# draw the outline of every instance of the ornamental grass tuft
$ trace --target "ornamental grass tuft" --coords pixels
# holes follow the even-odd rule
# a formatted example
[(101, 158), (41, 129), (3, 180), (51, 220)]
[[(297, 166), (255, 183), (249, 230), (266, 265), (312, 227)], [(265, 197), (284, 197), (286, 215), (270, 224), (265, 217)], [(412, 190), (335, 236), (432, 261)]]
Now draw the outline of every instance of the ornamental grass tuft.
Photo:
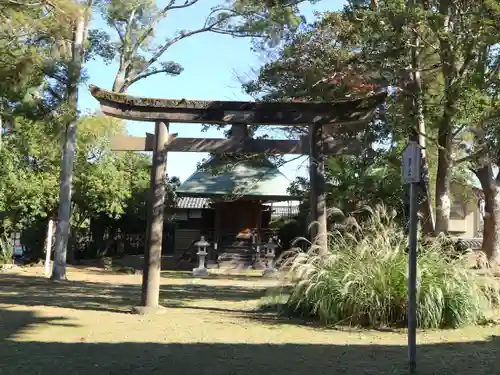
[[(368, 217), (360, 224), (350, 216), (343, 228), (329, 233), (329, 255), (320, 256), (314, 243), (307, 252), (291, 250), (284, 265), (288, 272), (293, 286), (286, 304), (288, 309), (303, 316), (318, 318), (323, 324), (344, 324), (377, 327), (386, 326), (406, 326), (408, 304), (408, 258), (407, 254), (408, 242), (406, 232), (397, 221), (395, 213), (389, 212), (383, 205), (368, 210)], [(442, 251), (442, 238), (419, 244), (418, 259), (417, 290), (418, 309), (417, 314), (419, 328), (453, 328), (484, 322), (497, 306), (499, 299), (499, 290), (497, 281), (492, 275), (479, 273), (470, 266), (471, 253), (461, 254), (450, 254)]]

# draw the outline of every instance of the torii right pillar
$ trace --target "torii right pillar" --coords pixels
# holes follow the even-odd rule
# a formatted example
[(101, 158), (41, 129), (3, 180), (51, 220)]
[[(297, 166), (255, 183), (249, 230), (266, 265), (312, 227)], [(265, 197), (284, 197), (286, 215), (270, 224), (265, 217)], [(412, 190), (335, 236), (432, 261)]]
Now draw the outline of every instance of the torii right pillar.
[(319, 255), (325, 255), (328, 253), (327, 220), (326, 193), (325, 184), (325, 162), (323, 142), (323, 129), (322, 125), (318, 123), (314, 123), (309, 126), (310, 154), (309, 169), (310, 187), (311, 223), (311, 238), (318, 249)]

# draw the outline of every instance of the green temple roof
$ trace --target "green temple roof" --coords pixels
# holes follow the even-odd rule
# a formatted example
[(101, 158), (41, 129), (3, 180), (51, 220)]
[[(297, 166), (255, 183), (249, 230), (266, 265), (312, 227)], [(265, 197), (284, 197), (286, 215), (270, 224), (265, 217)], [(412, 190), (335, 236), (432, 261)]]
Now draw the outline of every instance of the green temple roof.
[(226, 160), (224, 161), (217, 157), (212, 157), (209, 161), (204, 164), (202, 168), (193, 173), (189, 178), (180, 185), (176, 192), (179, 197), (195, 197), (218, 198), (230, 197), (235, 198), (253, 198), (257, 199), (279, 201), (299, 199), (299, 197), (292, 196), (287, 192), (290, 182), (278, 169), (274, 164), (270, 162), (267, 158), (259, 161), (240, 161), (229, 167), (231, 161)]

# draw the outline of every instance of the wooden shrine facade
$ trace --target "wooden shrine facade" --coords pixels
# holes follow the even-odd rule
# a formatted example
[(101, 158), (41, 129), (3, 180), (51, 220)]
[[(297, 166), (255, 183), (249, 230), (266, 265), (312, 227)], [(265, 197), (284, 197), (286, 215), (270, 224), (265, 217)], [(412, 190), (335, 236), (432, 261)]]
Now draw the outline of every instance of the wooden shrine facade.
[[(117, 137), (112, 141), (112, 150), (153, 151), (153, 166), (151, 176), (151, 200), (148, 208), (147, 243), (145, 251), (145, 262), (143, 282), (143, 306), (151, 308), (158, 306), (163, 222), (163, 207), (165, 195), (164, 178), (168, 151), (222, 153), (305, 154), (310, 155), (310, 171), (312, 220), (319, 223), (317, 236), (322, 240), (320, 245), (326, 252), (326, 215), (324, 169), (324, 156), (345, 153), (355, 154), (363, 149), (357, 135), (371, 119), (378, 106), (384, 102), (387, 94), (382, 92), (364, 98), (331, 102), (249, 102), (227, 101), (204, 101), (180, 99), (161, 99), (137, 97), (111, 92), (91, 85), (91, 94), (99, 101), (101, 110), (104, 114), (127, 120), (155, 122), (155, 134), (144, 137)], [(241, 130), (230, 139), (182, 138), (168, 132), (169, 122), (180, 123), (197, 123), (231, 125)], [(252, 139), (244, 136), (244, 129), (249, 124), (258, 125), (309, 126), (308, 135), (298, 140), (280, 140)]]
[[(171, 251), (174, 250), (179, 253), (183, 252), (203, 235), (212, 243), (211, 250), (215, 250), (213, 244), (217, 243), (217, 256), (225, 251), (224, 245), (239, 234), (242, 228), (250, 228), (253, 233), (258, 233), (260, 238), (256, 238), (256, 242), (266, 242), (269, 236), (276, 234), (276, 230), (270, 227), (271, 220), (281, 219), (291, 219), (297, 216), (299, 212), (299, 206), (292, 201), (272, 203), (253, 202), (248, 200), (239, 200), (231, 202), (226, 202), (200, 197), (178, 197), (173, 220), (175, 224), (174, 249), (167, 249)], [(238, 215), (238, 220), (230, 220), (236, 211)], [(167, 250), (164, 245), (164, 252)], [(212, 259), (217, 258), (212, 255)]]

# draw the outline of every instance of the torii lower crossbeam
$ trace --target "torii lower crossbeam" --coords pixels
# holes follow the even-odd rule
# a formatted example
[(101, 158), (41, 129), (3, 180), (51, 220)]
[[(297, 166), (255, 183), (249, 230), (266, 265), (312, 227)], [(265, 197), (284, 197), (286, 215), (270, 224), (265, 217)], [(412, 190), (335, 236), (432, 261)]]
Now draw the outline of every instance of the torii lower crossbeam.
[[(269, 155), (278, 154), (296, 154), (301, 155), (309, 153), (310, 144), (309, 137), (305, 136), (298, 140), (278, 140), (245, 138), (237, 139), (233, 138), (225, 139), (195, 138), (179, 138), (174, 134), (170, 134), (168, 143), (165, 145), (167, 152), (200, 152), (220, 154), (225, 153), (260, 154), (265, 154)], [(146, 137), (125, 136), (125, 135), (112, 137), (110, 147), (111, 151), (153, 151), (155, 140), (154, 134), (147, 134)], [(323, 151), (324, 155), (353, 154), (362, 151), (362, 144), (360, 140), (355, 137), (344, 140), (329, 139), (323, 141)]]

